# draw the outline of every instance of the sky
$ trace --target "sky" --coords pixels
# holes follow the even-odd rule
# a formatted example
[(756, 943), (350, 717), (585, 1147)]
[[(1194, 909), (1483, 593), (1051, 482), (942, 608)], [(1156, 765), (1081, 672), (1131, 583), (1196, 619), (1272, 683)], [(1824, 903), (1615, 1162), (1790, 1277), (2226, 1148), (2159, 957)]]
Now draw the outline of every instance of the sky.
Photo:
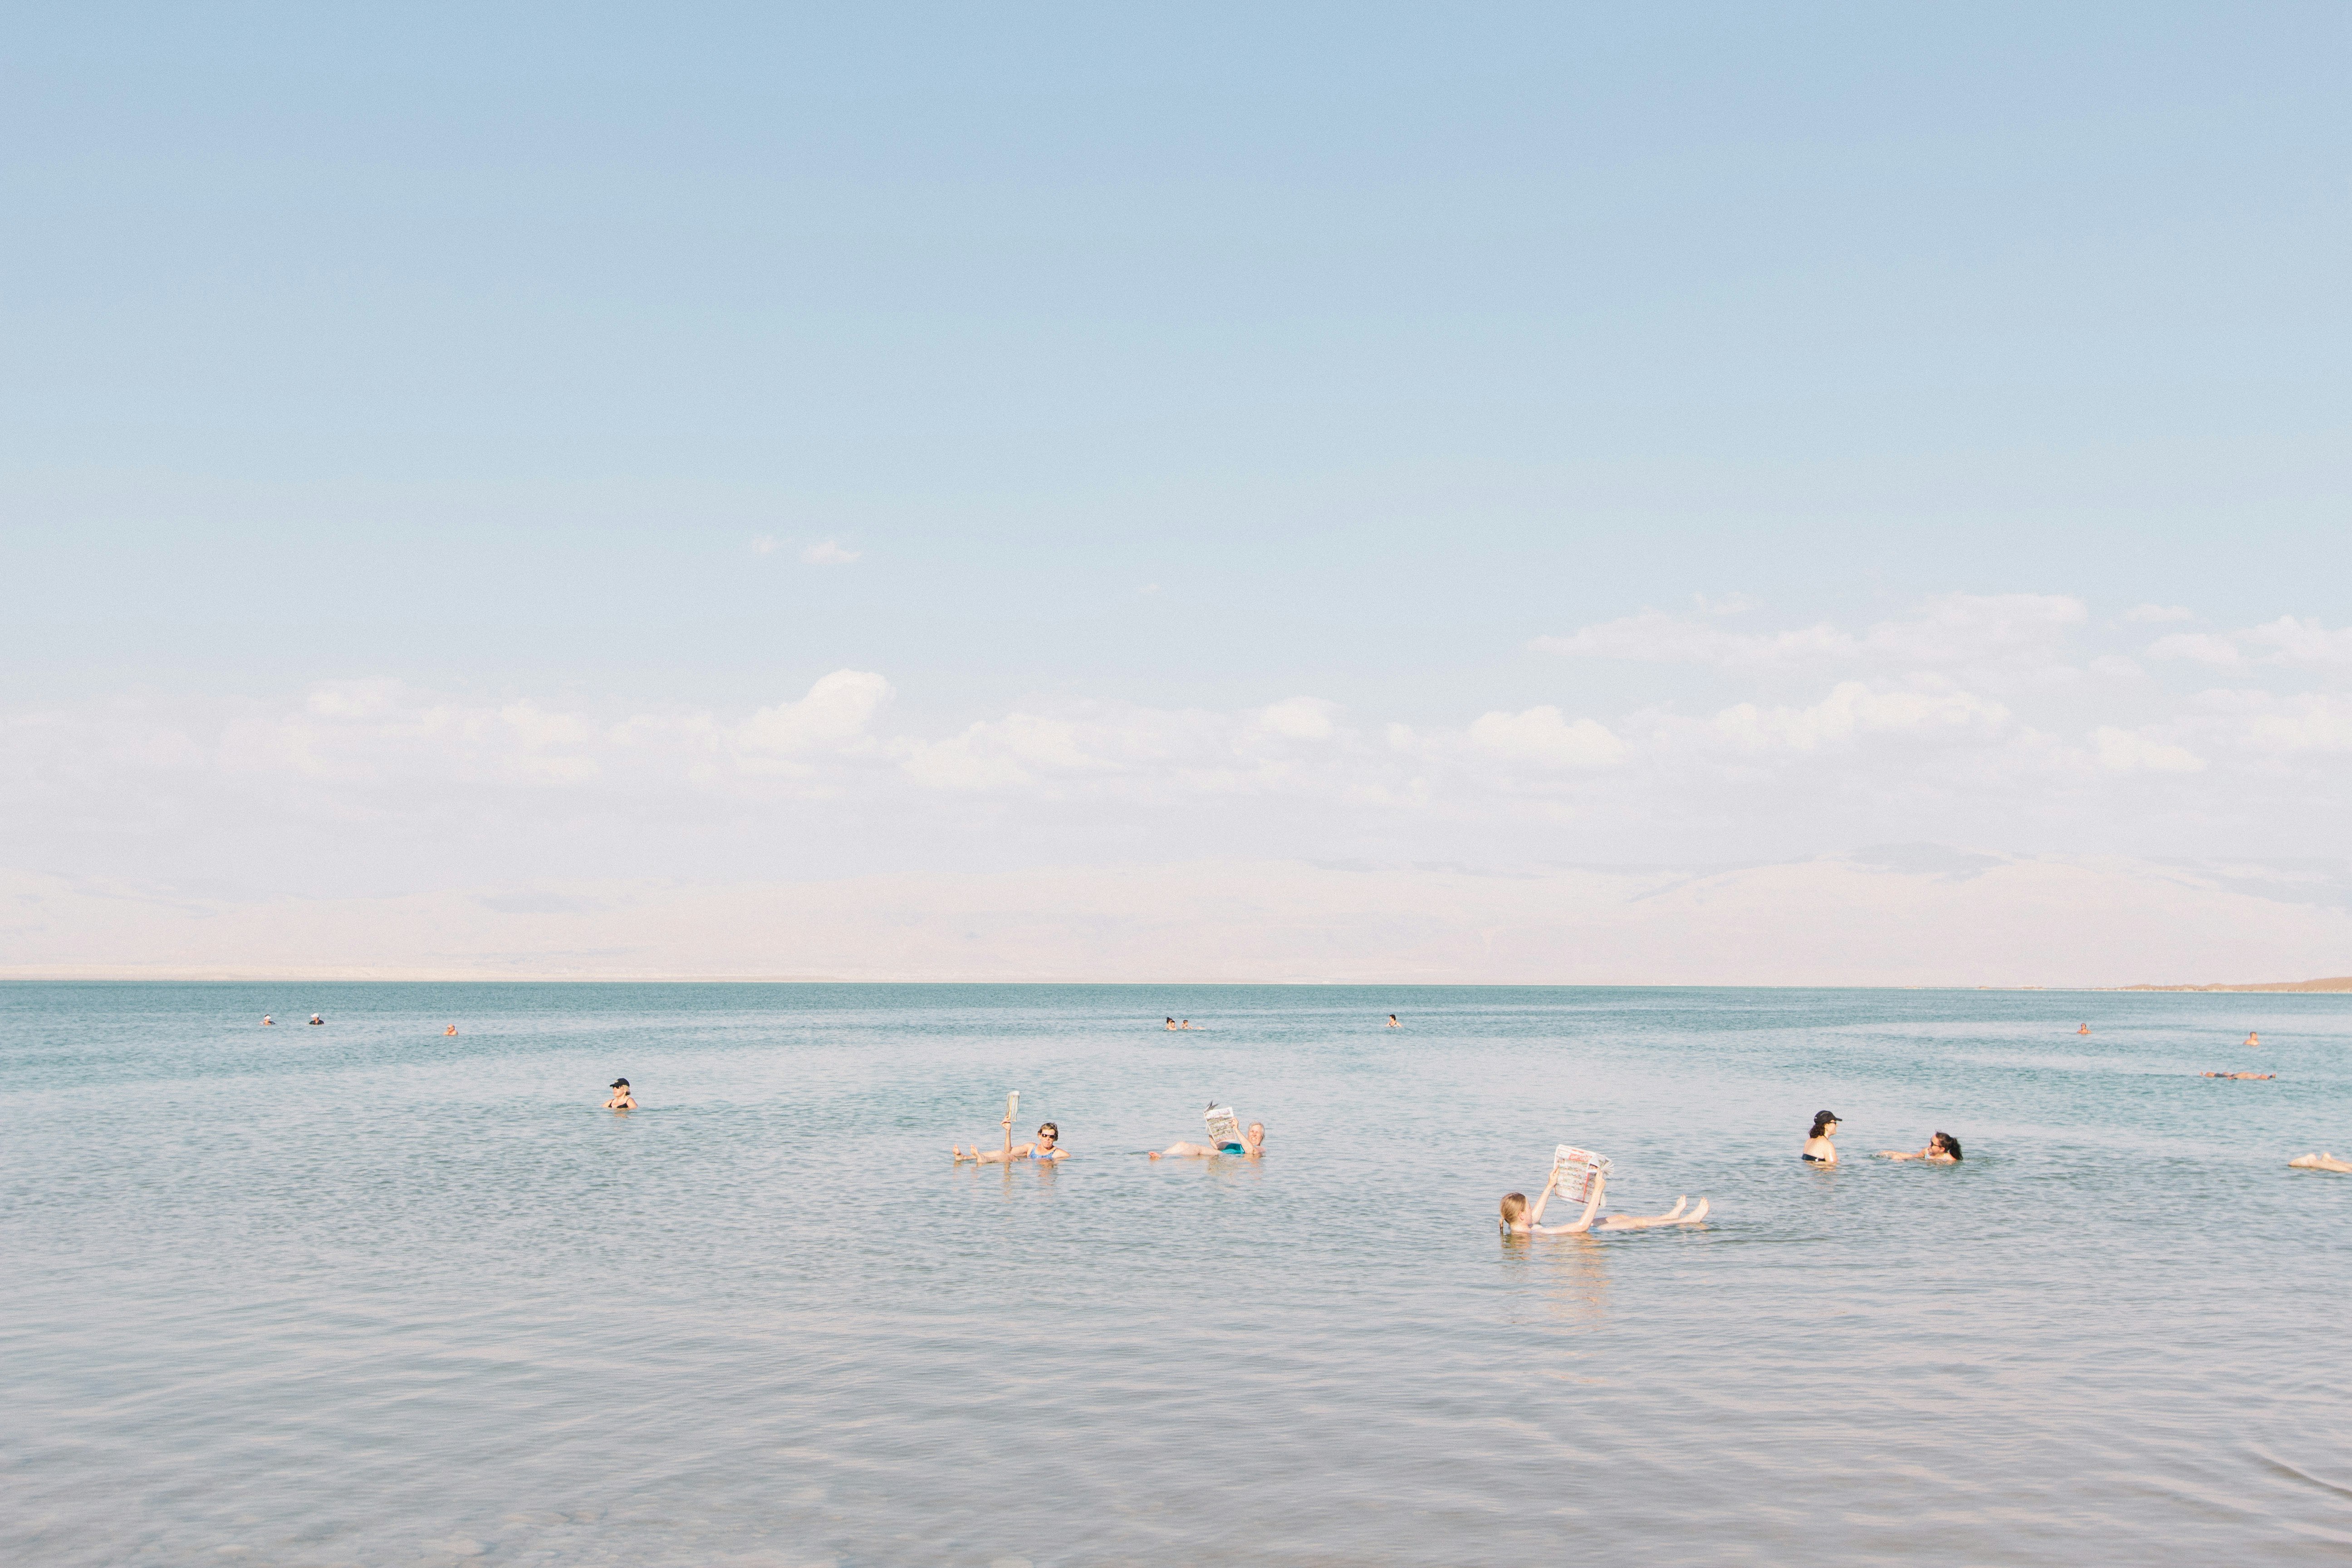
[[(728, 889), (877, 878), (1005, 878), (1218, 864), (1471, 870), (1751, 866), (1932, 843), (1985, 855), (2343, 870), (2352, 863), (2352, 552), (2348, 16), (2336, 5), (2040, 7), (786, 7), (26, 8), (0, 74), (0, 871), (148, 900), (503, 899), (604, 879)], [(44, 952), (132, 964), (138, 942), (99, 926), (44, 929)]]

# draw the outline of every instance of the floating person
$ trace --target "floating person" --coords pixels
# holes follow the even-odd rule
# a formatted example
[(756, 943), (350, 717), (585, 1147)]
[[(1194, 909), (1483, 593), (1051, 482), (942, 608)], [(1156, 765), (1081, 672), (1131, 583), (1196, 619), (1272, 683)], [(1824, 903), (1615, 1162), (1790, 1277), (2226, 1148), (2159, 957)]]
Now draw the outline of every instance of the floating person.
[(1653, 1215), (1612, 1215), (1596, 1221), (1596, 1215), (1605, 1195), (1606, 1174), (1595, 1172), (1592, 1180), (1592, 1191), (1578, 1221), (1565, 1226), (1543, 1226), (1540, 1222), (1549, 1199), (1559, 1189), (1559, 1169), (1556, 1166), (1532, 1207), (1523, 1193), (1506, 1194), (1500, 1203), (1500, 1223), (1504, 1234), (1516, 1236), (1579, 1234), (1592, 1231), (1631, 1230), (1667, 1226), (1689, 1226), (1703, 1223), (1709, 1211), (1709, 1201), (1703, 1196), (1696, 1209), (1685, 1212), (1688, 1199), (1679, 1196), (1674, 1208), (1664, 1214)]
[(1402, 1026), (1396, 1014), (1392, 1013), (1388, 1016), (1385, 1026), (1391, 1028), (1398, 1028)]
[(458, 1031), (456, 1026), (453, 1024), (445, 1028), (445, 1037), (453, 1037), (457, 1035)]
[(2250, 1071), (2208, 1071), (2199, 1075), (2202, 1078), (2243, 1080), (2264, 1080), (2274, 1079), (2276, 1075), (2272, 1073), (2257, 1073)]
[(2258, 1032), (2250, 1031), (2244, 1043), (2246, 1047), (2259, 1048), (2260, 1045)]
[(2087, 1036), (2092, 1033), (2090, 1026), (2084, 1021), (2077, 1030), (2078, 1035)]
[(1963, 1157), (1959, 1142), (1948, 1133), (1937, 1131), (1924, 1149), (1916, 1152), (1879, 1151), (1878, 1157), (1899, 1161), (1921, 1160), (1929, 1163), (1951, 1164), (1961, 1163)]
[(1008, 1143), (1003, 1150), (982, 1150), (976, 1142), (968, 1155), (959, 1146), (951, 1145), (951, 1152), (957, 1163), (1007, 1163), (1026, 1160), (1050, 1163), (1067, 1158), (1069, 1152), (1058, 1146), (1058, 1126), (1051, 1121), (1040, 1123), (1034, 1142), (1015, 1146), (1009, 1145), (1009, 1119), (1006, 1124)]
[(1254, 1122), (1244, 1131), (1230, 1109), (1212, 1102), (1204, 1115), (1211, 1141), (1206, 1146), (1181, 1141), (1163, 1151), (1150, 1152), (1148, 1157), (1155, 1161), (1163, 1158), (1205, 1158), (1223, 1153), (1257, 1160), (1262, 1153), (1265, 1132), (1263, 1122)]
[(262, 1026), (274, 1026), (274, 1018), (266, 1014), (261, 1022)]
[(602, 1108), (614, 1110), (633, 1110), (637, 1108), (629, 1081), (625, 1078), (615, 1079), (611, 1086), (612, 1095)]
[(1839, 1119), (1831, 1111), (1824, 1110), (1816, 1114), (1801, 1155), (1802, 1162), (1831, 1165), (1838, 1163), (1837, 1152), (1832, 1141), (1841, 1123)]
[(1176, 1030), (1178, 1026), (1177, 1020), (1171, 1016), (1165, 1018), (1165, 1029), (1171, 1031)]
[(312, 1026), (319, 1026), (323, 1025), (325, 1021), (320, 1015), (314, 1013), (309, 1020), (309, 1024)]
[(2338, 1159), (2330, 1152), (2313, 1152), (2294, 1158), (2287, 1163), (2291, 1168), (2320, 1170), (2339, 1173), (2352, 1173), (2352, 1163)]

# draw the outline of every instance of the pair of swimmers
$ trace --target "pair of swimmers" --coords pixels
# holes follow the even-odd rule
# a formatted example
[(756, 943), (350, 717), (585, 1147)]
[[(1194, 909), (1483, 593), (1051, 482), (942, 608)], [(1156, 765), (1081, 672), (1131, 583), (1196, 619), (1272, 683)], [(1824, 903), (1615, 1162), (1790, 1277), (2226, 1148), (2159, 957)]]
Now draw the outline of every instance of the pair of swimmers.
[[(1817, 1113), (1801, 1154), (1802, 1162), (1832, 1166), (1839, 1162), (1833, 1140), (1842, 1121), (1832, 1112), (1825, 1110)], [(1915, 1152), (1879, 1150), (1878, 1157), (1899, 1161), (1919, 1160), (1933, 1163), (1954, 1164), (1963, 1162), (1960, 1142), (1949, 1134), (1939, 1131), (1933, 1133), (1926, 1147)]]
[(1192, 1026), (1187, 1018), (1181, 1021), (1171, 1016), (1166, 1018), (1164, 1026), (1168, 1030), (1192, 1030), (1207, 1027)]

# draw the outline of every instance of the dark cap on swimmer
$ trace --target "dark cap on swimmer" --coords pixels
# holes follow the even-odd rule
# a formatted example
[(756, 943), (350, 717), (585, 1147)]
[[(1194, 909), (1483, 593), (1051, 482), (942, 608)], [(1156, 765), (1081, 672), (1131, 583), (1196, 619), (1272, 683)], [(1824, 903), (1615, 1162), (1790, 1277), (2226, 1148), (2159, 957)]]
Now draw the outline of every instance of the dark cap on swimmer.
[(629, 1080), (625, 1078), (617, 1079), (608, 1087), (616, 1089), (620, 1088), (630, 1087)]

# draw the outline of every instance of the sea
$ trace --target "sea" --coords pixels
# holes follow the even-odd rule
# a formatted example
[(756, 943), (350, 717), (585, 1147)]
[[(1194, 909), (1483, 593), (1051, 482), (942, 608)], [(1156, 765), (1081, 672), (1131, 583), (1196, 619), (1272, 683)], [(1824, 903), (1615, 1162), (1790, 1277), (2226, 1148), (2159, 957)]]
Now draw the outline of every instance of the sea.
[[(2344, 1564), (2352, 1550), (2352, 1176), (2288, 1168), (2306, 1150), (2352, 1154), (2352, 996), (1895, 990), (524, 984), (1, 984), (0, 1562), (52, 1568), (123, 1564), (1060, 1568), (1063, 1564)], [(1506, 1191), (1538, 1192), (1562, 1142), (1612, 1159), (1612, 1207), (1644, 1213), (1706, 1196), (1704, 1227), (1513, 1240), (1496, 1223)], [(1213, 1100), (1268, 1128), (1263, 1160), (1147, 1160), (1146, 1150), (1202, 1136)], [(1058, 1167), (955, 1165), (950, 1144), (997, 1144), (1013, 1090), (1023, 1140), (1051, 1119), (1071, 1156)], [(1952, 1168), (1874, 1160), (1940, 1130), (1964, 1146)], [(1837, 1168), (1797, 1159), (1814, 1112), (1843, 1117)], [(625, 1075), (640, 1109), (599, 1108)]]

